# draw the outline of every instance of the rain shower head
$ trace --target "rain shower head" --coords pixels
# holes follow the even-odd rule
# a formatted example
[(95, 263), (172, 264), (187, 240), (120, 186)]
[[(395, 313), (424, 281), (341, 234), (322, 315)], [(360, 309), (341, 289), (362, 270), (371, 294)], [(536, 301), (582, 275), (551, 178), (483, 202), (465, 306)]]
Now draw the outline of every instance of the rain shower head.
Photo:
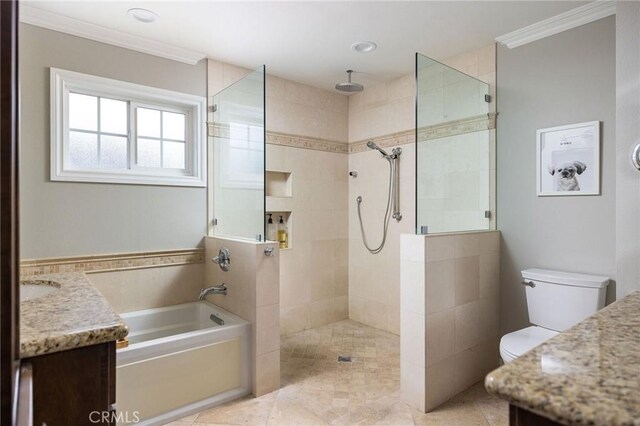
[(353, 93), (360, 92), (364, 90), (364, 86), (360, 84), (351, 82), (351, 75), (353, 72), (353, 70), (347, 70), (348, 76), (348, 82), (344, 83), (339, 83), (335, 85), (335, 89), (341, 91), (349, 93)]
[(384, 157), (388, 158), (389, 156), (387, 152), (385, 151), (372, 141), (368, 141), (366, 145), (370, 149), (376, 150), (380, 152)]

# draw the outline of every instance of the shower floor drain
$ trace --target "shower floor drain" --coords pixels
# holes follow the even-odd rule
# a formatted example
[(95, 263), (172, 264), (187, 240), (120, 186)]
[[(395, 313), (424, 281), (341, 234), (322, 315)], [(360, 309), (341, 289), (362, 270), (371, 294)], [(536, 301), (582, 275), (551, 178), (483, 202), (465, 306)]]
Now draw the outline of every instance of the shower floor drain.
[(347, 363), (351, 363), (353, 360), (354, 359), (350, 356), (342, 355), (343, 356), (338, 356), (338, 362)]

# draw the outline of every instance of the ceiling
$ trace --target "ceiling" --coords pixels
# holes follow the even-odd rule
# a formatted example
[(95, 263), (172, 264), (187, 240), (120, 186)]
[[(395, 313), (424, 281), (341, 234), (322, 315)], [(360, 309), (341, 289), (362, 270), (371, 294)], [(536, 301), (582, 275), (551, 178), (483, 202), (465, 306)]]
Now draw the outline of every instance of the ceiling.
[[(352, 80), (366, 84), (385, 81), (413, 72), (414, 67), (414, 53), (419, 52), (436, 59), (443, 59), (492, 43), (496, 37), (582, 5), (587, 2), (565, 1), (350, 1), (335, 2), (323, 1), (260, 1), (256, 2), (240, 1), (86, 1), (25, 1), (31, 6), (94, 24), (204, 53), (209, 57), (249, 68), (265, 64), (270, 74), (329, 90), (337, 83), (346, 80), (345, 69), (357, 70)], [(153, 10), (161, 18), (150, 25), (137, 22), (125, 13), (134, 6)], [(350, 49), (351, 43), (370, 39), (378, 44), (378, 50), (362, 55)]]

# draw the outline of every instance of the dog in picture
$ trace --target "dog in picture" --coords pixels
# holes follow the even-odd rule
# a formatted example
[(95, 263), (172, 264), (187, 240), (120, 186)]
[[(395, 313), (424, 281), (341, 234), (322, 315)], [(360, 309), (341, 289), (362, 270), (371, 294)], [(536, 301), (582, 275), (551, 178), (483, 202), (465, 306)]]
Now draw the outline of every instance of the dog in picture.
[(572, 162), (568, 162), (557, 165), (550, 165), (548, 168), (549, 173), (556, 178), (555, 181), (555, 191), (580, 191), (579, 181), (578, 183), (577, 175), (581, 175), (587, 168), (586, 164), (579, 161), (574, 161)]

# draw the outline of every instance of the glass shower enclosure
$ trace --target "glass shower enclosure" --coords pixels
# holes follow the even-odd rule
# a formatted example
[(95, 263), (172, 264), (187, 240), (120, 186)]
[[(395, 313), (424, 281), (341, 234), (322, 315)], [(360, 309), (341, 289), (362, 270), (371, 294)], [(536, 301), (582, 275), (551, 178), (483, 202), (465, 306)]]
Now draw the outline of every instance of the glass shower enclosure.
[(265, 85), (266, 71), (264, 65), (214, 96), (210, 110), (212, 116), (209, 125), (210, 144), (209, 148), (210, 178), (212, 193), (208, 202), (213, 218), (209, 228), (212, 235), (257, 240), (264, 240), (265, 232), (264, 216), (265, 212), (265, 159), (266, 125)]
[(416, 233), (441, 233), (491, 229), (490, 187), (490, 167), (489, 85), (479, 80), (427, 57), (416, 53)]

